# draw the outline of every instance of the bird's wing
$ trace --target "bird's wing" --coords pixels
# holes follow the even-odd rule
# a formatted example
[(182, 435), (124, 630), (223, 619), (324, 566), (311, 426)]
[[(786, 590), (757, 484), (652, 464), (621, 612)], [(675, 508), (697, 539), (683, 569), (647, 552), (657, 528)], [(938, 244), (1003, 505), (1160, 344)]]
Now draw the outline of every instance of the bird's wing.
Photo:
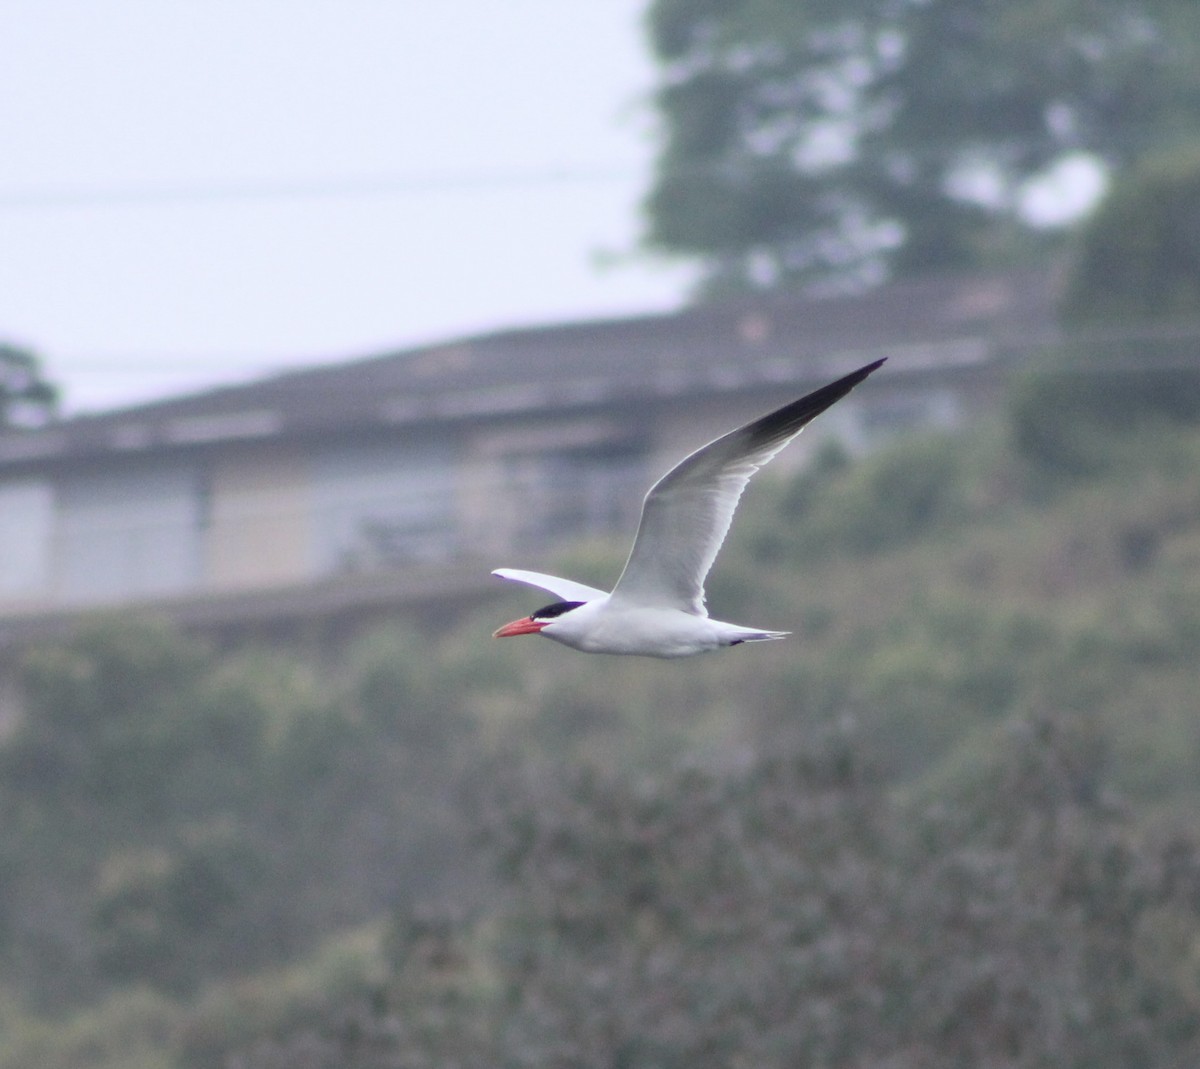
[(701, 616), (705, 615), (704, 581), (725, 538), (741, 496), (751, 476), (793, 439), (809, 421), (831, 406), (883, 364), (881, 359), (719, 438), (690, 455), (656, 483), (645, 497), (638, 533), (624, 569), (612, 593), (612, 599), (677, 608)]
[(494, 569), (491, 574), (502, 578), (527, 584), (548, 591), (565, 600), (586, 602), (607, 596), (606, 592), (571, 580), (535, 572), (508, 568)]

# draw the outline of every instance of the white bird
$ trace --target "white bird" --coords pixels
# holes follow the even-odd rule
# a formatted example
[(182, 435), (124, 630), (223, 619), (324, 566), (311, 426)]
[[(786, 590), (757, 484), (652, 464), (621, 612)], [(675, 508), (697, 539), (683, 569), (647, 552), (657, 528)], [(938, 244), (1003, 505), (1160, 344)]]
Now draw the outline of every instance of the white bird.
[(785, 638), (788, 632), (762, 630), (713, 620), (707, 616), (703, 584), (728, 531), (741, 496), (751, 476), (783, 449), (811, 420), (838, 401), (884, 363), (883, 358), (715, 440), (685, 458), (654, 485), (644, 499), (639, 528), (625, 567), (611, 593), (563, 578), (513, 568), (498, 568), (491, 574), (547, 590), (562, 599), (497, 629), (494, 638), (538, 634), (583, 652), (677, 658), (748, 642)]

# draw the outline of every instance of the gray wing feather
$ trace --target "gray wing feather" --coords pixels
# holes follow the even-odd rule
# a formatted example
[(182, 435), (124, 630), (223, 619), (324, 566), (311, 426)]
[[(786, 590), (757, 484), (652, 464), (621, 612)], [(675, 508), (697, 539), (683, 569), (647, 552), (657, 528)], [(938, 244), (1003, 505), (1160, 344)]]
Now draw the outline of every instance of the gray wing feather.
[(675, 607), (697, 615), (705, 616), (704, 581), (726, 536), (742, 494), (750, 478), (792, 440), (814, 418), (852, 390), (885, 361), (879, 360), (713, 441), (684, 459), (653, 486), (645, 498), (639, 529), (629, 557), (612, 595), (614, 599)]
[(550, 592), (565, 600), (588, 602), (608, 595), (603, 591), (571, 580), (535, 572), (508, 568), (494, 569), (491, 574), (506, 579), (527, 584)]

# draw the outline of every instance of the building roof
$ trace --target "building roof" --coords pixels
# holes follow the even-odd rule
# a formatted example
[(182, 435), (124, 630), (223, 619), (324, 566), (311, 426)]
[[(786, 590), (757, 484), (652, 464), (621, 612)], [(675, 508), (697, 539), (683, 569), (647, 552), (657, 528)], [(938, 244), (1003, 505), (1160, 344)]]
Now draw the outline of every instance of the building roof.
[(997, 347), (1052, 330), (1055, 289), (1045, 271), (962, 277), (940, 277), (889, 285), (861, 294), (826, 298), (765, 294), (694, 307), (675, 313), (504, 330), (347, 362), (278, 374), (251, 382), (66, 420), (38, 430), (0, 433), (0, 470), (105, 455), (324, 433), (334, 429), (386, 427), (522, 415), (614, 403), (623, 399), (724, 392), (758, 384), (802, 382), (835, 374), (880, 355), (897, 356), (892, 372), (943, 370), (993, 359)]

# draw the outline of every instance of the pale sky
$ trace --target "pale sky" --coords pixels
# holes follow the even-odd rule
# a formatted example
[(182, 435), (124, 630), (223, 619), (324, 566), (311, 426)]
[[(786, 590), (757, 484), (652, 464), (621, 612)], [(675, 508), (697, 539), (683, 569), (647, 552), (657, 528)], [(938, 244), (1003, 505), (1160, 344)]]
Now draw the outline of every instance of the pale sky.
[[(0, 0), (0, 342), (33, 349), (65, 392), (67, 413), (99, 409), (244, 379), (285, 368), (348, 359), (499, 328), (664, 310), (681, 304), (691, 272), (635, 254), (655, 146), (650, 93), (655, 73), (641, 30), (643, 0)], [(1066, 220), (1097, 197), (1102, 179), (1088, 160), (1068, 160), (1028, 191), (1028, 213), (1049, 222)]]
[(333, 361), (500, 327), (666, 309), (680, 303), (689, 275), (681, 268), (630, 257), (640, 229), (638, 204), (651, 178), (653, 116), (646, 99), (654, 74), (639, 24), (645, 0), (179, 0), (3, 0), (0, 20), (0, 341), (33, 348), (65, 391), (68, 412), (108, 407), (305, 364)]

